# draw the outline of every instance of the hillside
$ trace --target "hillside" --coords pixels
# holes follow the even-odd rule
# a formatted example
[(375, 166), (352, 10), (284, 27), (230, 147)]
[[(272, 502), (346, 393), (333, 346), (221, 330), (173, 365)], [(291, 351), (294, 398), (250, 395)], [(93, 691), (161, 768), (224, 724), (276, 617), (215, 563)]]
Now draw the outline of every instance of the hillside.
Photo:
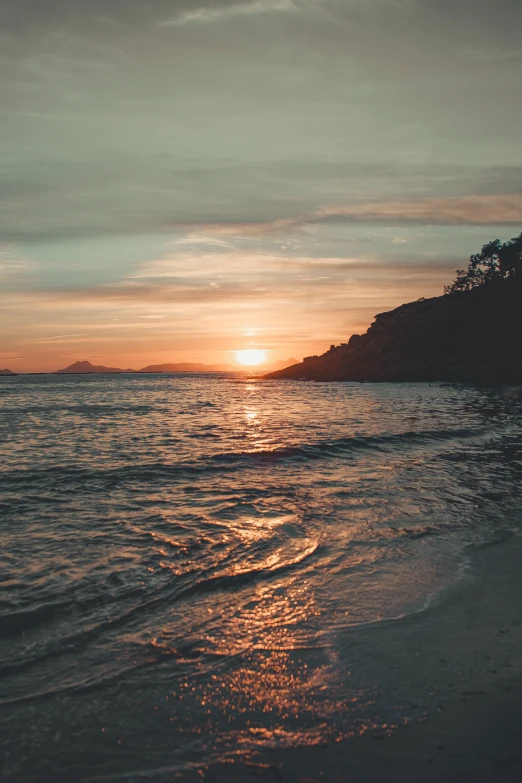
[(10, 370), (6, 368), (4, 369), (0, 369), (0, 375), (3, 375), (12, 376), (17, 374), (15, 373)]
[(294, 358), (289, 358), (291, 359), (277, 361), (269, 365), (267, 369), (272, 372), (285, 369), (289, 367), (294, 366), (300, 362)]
[(365, 334), (352, 336), (348, 343), (335, 346), (322, 355), (308, 357), (298, 365), (263, 376), (268, 378), (334, 381), (445, 381), (522, 383), (522, 291), (520, 286), (505, 280), (497, 283), (408, 303), (388, 312), (378, 314)]

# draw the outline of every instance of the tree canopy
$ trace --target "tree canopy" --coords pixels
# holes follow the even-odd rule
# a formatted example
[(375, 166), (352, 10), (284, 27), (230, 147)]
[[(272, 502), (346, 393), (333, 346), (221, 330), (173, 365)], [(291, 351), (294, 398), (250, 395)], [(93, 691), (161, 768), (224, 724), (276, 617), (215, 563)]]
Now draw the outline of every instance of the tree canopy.
[(503, 243), (498, 238), (484, 245), (479, 253), (471, 255), (467, 270), (456, 270), (457, 277), (452, 284), (444, 287), (444, 293), (452, 293), (458, 291), (466, 291), (481, 286), (504, 280), (521, 281), (522, 277), (522, 232), (517, 236)]

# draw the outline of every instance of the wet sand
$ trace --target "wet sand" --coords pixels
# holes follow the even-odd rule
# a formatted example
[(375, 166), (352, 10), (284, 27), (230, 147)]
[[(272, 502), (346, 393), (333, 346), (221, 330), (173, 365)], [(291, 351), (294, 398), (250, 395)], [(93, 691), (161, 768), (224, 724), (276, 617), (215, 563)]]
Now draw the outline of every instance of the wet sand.
[(422, 613), (389, 624), (383, 628), (362, 630), (357, 635), (359, 644), (371, 633), (384, 633), (391, 661), (397, 653), (396, 646), (406, 643), (407, 652), (402, 651), (403, 673), (408, 672), (408, 686), (423, 676), (428, 688), (435, 681), (436, 692), (430, 692), (425, 698), (426, 716), (391, 729), (375, 729), (328, 745), (267, 751), (247, 759), (241, 758), (180, 775), (184, 783), (204, 779), (214, 783), (279, 780), (289, 783), (335, 783), (391, 781), (437, 783), (459, 781), (482, 783), (522, 781), (522, 543), (518, 537), (510, 539), (469, 551), (469, 564), (459, 587)]
[(205, 780), (221, 783), (227, 781), (250, 782), (256, 778), (301, 783), (338, 783), (352, 781), (389, 781), (438, 783), (467, 780), (482, 783), (522, 780), (522, 680), (497, 682), (482, 682), (480, 688), (452, 703), (432, 717), (397, 729), (389, 736), (383, 732), (373, 732), (329, 746), (268, 752), (247, 762), (223, 764), (183, 776), (183, 780)]

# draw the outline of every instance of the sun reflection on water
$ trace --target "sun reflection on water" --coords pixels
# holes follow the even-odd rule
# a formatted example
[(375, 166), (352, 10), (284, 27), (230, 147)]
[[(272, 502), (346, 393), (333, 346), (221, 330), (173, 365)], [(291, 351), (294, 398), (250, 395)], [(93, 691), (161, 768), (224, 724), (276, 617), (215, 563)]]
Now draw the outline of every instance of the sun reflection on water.
[[(63, 775), (72, 779), (77, 758), (85, 758), (85, 747), (98, 751), (101, 725), (126, 747), (129, 776), (145, 758), (165, 765), (204, 759), (221, 752), (253, 751), (261, 745), (309, 743), (380, 725), (425, 709), (425, 673), (417, 664), (413, 622), (379, 622), (415, 613), (453, 581), (460, 544), (494, 532), (520, 509), (520, 473), (513, 444), (520, 441), (520, 404), (482, 391), (435, 385), (289, 384), (232, 378), (148, 377), (20, 378), (9, 387), (3, 491), (8, 499), (3, 510), (11, 630), (0, 644), (10, 674), (2, 682), (6, 725), (14, 737), (36, 737), (21, 780), (39, 769), (51, 780), (52, 756), (40, 767), (48, 749), (69, 748)], [(437, 675), (434, 666), (432, 693), (448, 687), (446, 667)], [(49, 726), (59, 725), (66, 742), (49, 742)], [(100, 748), (100, 767), (112, 755), (109, 746)], [(36, 441), (24, 436), (30, 420)], [(128, 767), (116, 770), (122, 780)]]

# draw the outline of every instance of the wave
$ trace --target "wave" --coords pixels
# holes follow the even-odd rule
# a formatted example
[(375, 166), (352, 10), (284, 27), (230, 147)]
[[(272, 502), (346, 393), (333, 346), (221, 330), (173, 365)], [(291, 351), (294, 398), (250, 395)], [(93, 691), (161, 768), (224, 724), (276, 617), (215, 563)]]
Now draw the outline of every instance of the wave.
[(51, 604), (41, 605), (33, 608), (0, 615), (0, 627), (3, 636), (12, 636), (25, 633), (29, 629), (51, 622), (60, 610), (66, 608), (66, 604), (49, 603)]
[(43, 479), (47, 482), (56, 477), (60, 484), (63, 479), (82, 482), (82, 488), (87, 479), (104, 479), (111, 487), (126, 481), (152, 481), (156, 479), (171, 478), (177, 474), (184, 476), (192, 476), (229, 469), (256, 467), (294, 461), (318, 460), (359, 454), (366, 452), (390, 452), (430, 446), (442, 443), (488, 437), (489, 432), (466, 429), (447, 430), (428, 430), (369, 436), (356, 436), (250, 451), (221, 452), (195, 461), (189, 460), (172, 463), (160, 462), (141, 462), (110, 469), (88, 469), (72, 465), (58, 465), (45, 469), (0, 470), (0, 485), (7, 485), (11, 490), (15, 485), (30, 483)]
[(3, 415), (14, 414), (18, 416), (26, 416), (32, 414), (53, 414), (60, 413), (86, 415), (100, 415), (104, 416), (109, 415), (114, 415), (118, 416), (128, 413), (136, 413), (141, 414), (155, 412), (163, 412), (160, 408), (144, 404), (128, 404), (122, 405), (77, 403), (71, 404), (58, 404), (34, 405), (27, 405), (22, 408), (16, 407), (4, 407), (2, 411)]
[[(306, 546), (292, 557), (271, 562), (270, 558), (252, 567), (239, 569), (234, 573), (224, 572), (206, 576), (197, 580), (192, 584), (183, 586), (170, 584), (162, 587), (148, 600), (133, 606), (113, 617), (83, 628), (76, 633), (56, 639), (56, 647), (51, 647), (32, 656), (8, 663), (0, 667), (0, 677), (11, 676), (22, 672), (48, 659), (60, 657), (88, 644), (104, 633), (126, 625), (145, 612), (149, 615), (152, 610), (160, 609), (166, 601), (170, 605), (199, 595), (236, 589), (252, 583), (286, 573), (297, 567), (320, 550), (319, 540), (304, 539)], [(58, 608), (62, 608), (67, 613), (74, 609), (74, 605), (65, 606), (48, 606), (49, 612), (41, 613), (39, 608), (32, 611), (22, 611), (15, 614), (0, 616), (0, 627), (8, 635), (16, 635), (26, 632), (36, 625), (53, 619)]]
[(250, 460), (257, 462), (267, 461), (269, 462), (295, 458), (311, 460), (351, 453), (358, 453), (364, 451), (393, 451), (404, 447), (428, 445), (434, 443), (475, 437), (479, 434), (475, 431), (463, 429), (443, 430), (411, 431), (397, 434), (368, 436), (364, 437), (354, 436), (300, 445), (279, 447), (272, 450), (264, 450), (245, 452), (235, 452), (219, 455), (215, 458), (223, 461)]

